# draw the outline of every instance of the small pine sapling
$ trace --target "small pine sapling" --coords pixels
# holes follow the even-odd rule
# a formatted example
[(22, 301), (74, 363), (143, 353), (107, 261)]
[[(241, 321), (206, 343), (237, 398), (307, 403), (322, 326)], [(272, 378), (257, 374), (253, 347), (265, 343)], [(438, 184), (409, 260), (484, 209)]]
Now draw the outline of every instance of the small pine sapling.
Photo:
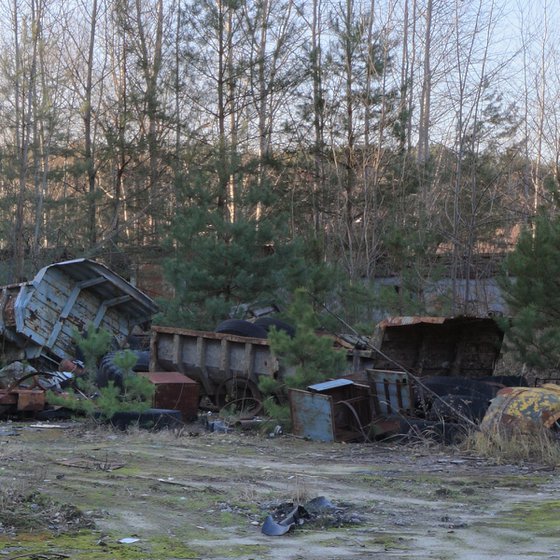
[(293, 301), (288, 310), (287, 315), (294, 325), (296, 330), (294, 337), (290, 337), (287, 333), (273, 328), (269, 333), (270, 346), (273, 353), (283, 365), (285, 370), (289, 370), (290, 374), (281, 379), (275, 379), (263, 377), (259, 384), (259, 389), (265, 397), (264, 407), (267, 414), (277, 422), (288, 428), (290, 423), (289, 408), (285, 401), (285, 392), (287, 388), (297, 388), (304, 389), (308, 386), (339, 375), (344, 370), (346, 358), (343, 351), (335, 350), (331, 337), (318, 335), (316, 331), (319, 325), (319, 319), (310, 301), (308, 293), (302, 289), (295, 291)]
[(51, 404), (60, 405), (75, 411), (83, 413), (91, 417), (111, 418), (115, 413), (132, 411), (141, 412), (149, 408), (156, 387), (145, 377), (135, 375), (133, 370), (138, 357), (132, 352), (128, 350), (117, 353), (114, 358), (114, 363), (122, 371), (122, 390), (111, 381), (107, 386), (100, 388), (96, 386), (97, 365), (99, 360), (109, 349), (112, 338), (110, 332), (104, 329), (96, 329), (90, 324), (85, 335), (75, 332), (75, 340), (84, 355), (85, 367), (84, 375), (76, 379), (76, 394), (60, 395), (49, 392), (48, 399)]

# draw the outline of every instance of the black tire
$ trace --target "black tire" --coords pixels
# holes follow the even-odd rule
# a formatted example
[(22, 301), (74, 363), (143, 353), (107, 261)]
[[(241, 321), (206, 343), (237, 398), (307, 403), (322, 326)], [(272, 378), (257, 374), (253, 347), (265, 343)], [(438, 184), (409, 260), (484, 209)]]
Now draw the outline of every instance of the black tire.
[(472, 397), (471, 395), (445, 395), (433, 401), (430, 413), (430, 419), (456, 422), (461, 423), (465, 418), (474, 422), (480, 422), (484, 416), (490, 404), (490, 399)]
[(282, 331), (289, 335), (292, 339), (295, 336), (296, 330), (292, 325), (286, 322), (276, 318), (268, 317), (263, 317), (255, 320), (254, 324), (260, 326), (265, 329), (268, 333), (272, 328), (276, 328), (277, 330)]
[[(97, 387), (106, 387), (110, 381), (114, 382), (116, 386), (122, 388), (123, 378), (123, 371), (115, 363), (115, 359), (122, 351), (118, 352), (111, 352), (103, 357), (99, 365), (96, 380)], [(149, 371), (150, 353), (149, 351), (134, 350), (129, 350), (137, 356), (137, 361), (133, 369), (134, 372), (145, 372)]]
[(526, 378), (522, 376), (508, 375), (498, 375), (496, 376), (487, 376), (479, 379), (482, 381), (489, 383), (494, 383), (502, 385), (505, 387), (529, 387), (529, 384)]
[(229, 319), (222, 322), (215, 328), (215, 332), (253, 338), (266, 339), (267, 337), (267, 331), (262, 327), (248, 321), (235, 319)]

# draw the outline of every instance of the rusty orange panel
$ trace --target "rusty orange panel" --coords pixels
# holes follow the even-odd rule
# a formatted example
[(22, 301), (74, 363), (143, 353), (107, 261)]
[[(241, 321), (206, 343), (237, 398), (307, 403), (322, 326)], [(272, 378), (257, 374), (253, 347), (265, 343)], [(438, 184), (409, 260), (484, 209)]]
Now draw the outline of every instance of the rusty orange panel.
[(13, 405), (17, 403), (17, 396), (15, 393), (11, 392), (7, 392), (4, 390), (0, 390), (0, 405)]
[(184, 420), (195, 420), (198, 414), (199, 386), (197, 382), (179, 372), (164, 372), (143, 372), (137, 374), (148, 378), (155, 385), (156, 389), (153, 399), (153, 406), (156, 408), (171, 409), (180, 411)]
[(43, 410), (45, 406), (45, 392), (40, 390), (33, 390), (19, 389), (13, 392), (17, 394), (17, 410), (20, 411), (36, 411), (35, 412)]

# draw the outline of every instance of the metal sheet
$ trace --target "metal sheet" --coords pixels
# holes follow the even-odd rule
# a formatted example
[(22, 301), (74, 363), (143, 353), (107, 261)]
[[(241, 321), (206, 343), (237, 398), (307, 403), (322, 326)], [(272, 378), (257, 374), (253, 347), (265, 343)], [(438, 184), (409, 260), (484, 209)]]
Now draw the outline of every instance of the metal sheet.
[(397, 326), (403, 326), (419, 324), (423, 323), (428, 324), (442, 324), (449, 319), (444, 317), (424, 316), (398, 316), (396, 317), (390, 317), (381, 321), (378, 325), (381, 329), (382, 328)]
[(341, 379), (337, 379), (330, 381), (323, 382), (308, 386), (308, 390), (315, 392), (320, 392), (329, 391), (329, 390), (346, 386), (352, 385), (355, 383), (351, 380), (342, 378)]
[(334, 415), (333, 402), (330, 396), (317, 393), (312, 393), (295, 389), (289, 389), (289, 396), (293, 433), (298, 436), (305, 437), (315, 441), (320, 441), (331, 442), (335, 440)]
[(367, 376), (369, 384), (373, 394), (374, 406), (376, 416), (388, 416), (392, 414), (411, 415), (413, 410), (413, 398), (410, 384), (408, 374), (404, 372), (381, 370), (367, 370)]

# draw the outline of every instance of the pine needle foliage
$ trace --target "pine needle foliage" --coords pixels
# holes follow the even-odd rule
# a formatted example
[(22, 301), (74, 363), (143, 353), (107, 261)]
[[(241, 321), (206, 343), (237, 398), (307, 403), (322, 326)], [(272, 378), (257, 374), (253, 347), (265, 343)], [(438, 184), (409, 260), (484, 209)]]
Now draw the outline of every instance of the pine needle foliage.
[(108, 352), (112, 339), (111, 333), (104, 329), (96, 329), (90, 324), (84, 336), (77, 331), (73, 334), (77, 344), (84, 354), (85, 364), (84, 376), (76, 378), (77, 392), (62, 395), (49, 392), (48, 400), (50, 404), (62, 406), (74, 411), (82, 413), (94, 418), (109, 419), (118, 412), (141, 412), (149, 408), (156, 387), (145, 377), (135, 375), (133, 369), (136, 364), (137, 356), (129, 350), (125, 350), (116, 354), (114, 360), (123, 373), (122, 390), (112, 382), (103, 388), (98, 388), (95, 383), (97, 372), (97, 365), (100, 358)]
[(538, 216), (532, 229), (527, 229), (521, 234), (515, 249), (506, 260), (505, 270), (507, 274), (501, 278), (501, 285), (512, 316), (511, 320), (502, 322), (506, 332), (506, 344), (509, 349), (513, 350), (520, 360), (529, 366), (539, 369), (560, 369), (560, 219), (543, 216)]
[(292, 339), (286, 332), (274, 329), (269, 332), (269, 339), (272, 352), (290, 373), (282, 379), (263, 377), (259, 385), (261, 391), (266, 398), (264, 404), (267, 414), (277, 422), (289, 428), (289, 408), (285, 401), (286, 389), (291, 388), (305, 389), (310, 385), (338, 376), (344, 371), (346, 359), (344, 351), (336, 350), (330, 337), (317, 334), (317, 330), (320, 324), (319, 316), (314, 309), (308, 292), (303, 289), (297, 289), (286, 315), (296, 329), (295, 335)]
[(171, 229), (169, 242), (175, 254), (165, 262), (165, 275), (175, 289), (175, 295), (172, 299), (160, 302), (164, 311), (156, 320), (166, 325), (211, 330), (226, 317), (242, 318), (246, 304), (282, 301), (296, 286), (305, 285), (320, 290), (331, 286), (331, 275), (307, 243), (294, 237), (289, 230), (289, 215), (269, 184), (245, 184), (241, 176), (237, 182), (244, 187), (236, 193), (235, 208), (227, 208), (216, 180), (215, 169), (202, 167), (189, 174), (179, 188), (180, 201)]

